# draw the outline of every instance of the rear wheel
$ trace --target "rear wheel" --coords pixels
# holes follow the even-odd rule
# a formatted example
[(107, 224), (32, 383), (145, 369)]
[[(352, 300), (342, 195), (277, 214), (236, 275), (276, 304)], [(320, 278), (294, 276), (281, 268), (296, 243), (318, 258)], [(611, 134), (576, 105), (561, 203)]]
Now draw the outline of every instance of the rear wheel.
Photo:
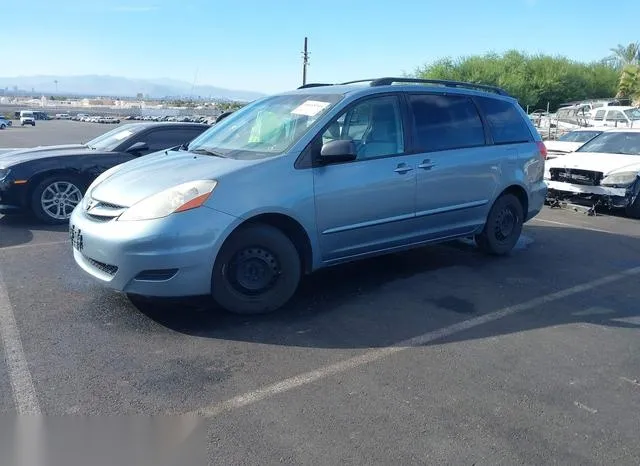
[(511, 194), (502, 194), (495, 202), (490, 211), (483, 231), (475, 238), (478, 246), (485, 252), (492, 255), (505, 255), (509, 253), (516, 244), (521, 234), (523, 223), (523, 209), (522, 205), (517, 197)]
[(274, 311), (286, 304), (296, 291), (301, 278), (301, 263), (297, 249), (288, 237), (278, 229), (267, 225), (258, 224), (240, 228), (230, 236), (222, 247), (215, 261), (212, 276), (212, 296), (219, 305), (231, 312), (241, 314), (260, 314)]
[(48, 224), (62, 224), (68, 222), (72, 212), (78, 203), (82, 200), (84, 188), (82, 183), (75, 176), (62, 174), (53, 176), (44, 180), (36, 186), (31, 197), (31, 205), (32, 211), (38, 219)]

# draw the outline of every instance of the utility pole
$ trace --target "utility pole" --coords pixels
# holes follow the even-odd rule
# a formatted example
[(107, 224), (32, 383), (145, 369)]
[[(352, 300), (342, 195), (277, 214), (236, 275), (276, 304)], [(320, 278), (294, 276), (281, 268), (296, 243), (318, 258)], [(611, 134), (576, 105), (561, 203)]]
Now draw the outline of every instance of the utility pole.
[(308, 49), (308, 39), (306, 36), (304, 39), (304, 48), (302, 53), (303, 57), (303, 75), (302, 84), (306, 86), (307, 74), (307, 67), (309, 63), (308, 58), (309, 58)]
[(58, 80), (54, 80), (56, 92), (56, 96), (58, 93)]

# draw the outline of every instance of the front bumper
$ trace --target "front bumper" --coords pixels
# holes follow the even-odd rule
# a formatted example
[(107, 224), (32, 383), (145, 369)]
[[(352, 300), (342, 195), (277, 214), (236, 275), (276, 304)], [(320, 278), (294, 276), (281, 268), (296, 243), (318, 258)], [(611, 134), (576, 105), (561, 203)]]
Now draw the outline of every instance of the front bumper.
[(4, 181), (0, 181), (0, 213), (3, 214), (21, 212), (27, 207), (27, 198), (28, 188), (26, 184), (20, 185), (15, 185), (9, 180)]
[(617, 188), (602, 186), (598, 186), (580, 185), (557, 181), (545, 180), (548, 190), (548, 199), (557, 200), (585, 201), (613, 208), (623, 208), (630, 204), (635, 198), (633, 186), (629, 188)]
[(72, 248), (75, 261), (82, 270), (107, 287), (127, 293), (158, 297), (177, 297), (209, 294), (211, 290), (211, 277), (214, 261), (222, 242), (240, 220), (232, 216), (206, 207), (202, 207), (160, 219), (145, 221), (120, 222), (116, 220), (98, 221), (89, 218), (77, 207), (70, 218), (70, 233), (74, 239)]

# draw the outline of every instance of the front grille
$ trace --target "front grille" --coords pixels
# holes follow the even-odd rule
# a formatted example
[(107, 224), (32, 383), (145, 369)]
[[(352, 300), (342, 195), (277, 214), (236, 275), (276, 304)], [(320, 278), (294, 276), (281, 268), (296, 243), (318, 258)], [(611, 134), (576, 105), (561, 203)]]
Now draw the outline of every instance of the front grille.
[(578, 169), (558, 168), (551, 168), (550, 170), (551, 180), (579, 185), (596, 186), (600, 185), (603, 176), (602, 172)]
[(93, 266), (107, 275), (114, 276), (118, 270), (117, 266), (104, 263), (90, 258), (85, 256), (85, 259)]
[(97, 215), (89, 214), (87, 212), (87, 217), (88, 217), (93, 220), (99, 222), (106, 222), (113, 219), (113, 217), (109, 217)]
[(106, 202), (95, 200), (91, 200), (89, 204), (89, 209), (85, 212), (87, 216), (93, 220), (100, 222), (106, 222), (121, 215), (126, 209), (126, 207)]
[(110, 203), (99, 201), (98, 202), (98, 206), (103, 207), (107, 209), (111, 209), (115, 210), (118, 209), (122, 209), (126, 207)]

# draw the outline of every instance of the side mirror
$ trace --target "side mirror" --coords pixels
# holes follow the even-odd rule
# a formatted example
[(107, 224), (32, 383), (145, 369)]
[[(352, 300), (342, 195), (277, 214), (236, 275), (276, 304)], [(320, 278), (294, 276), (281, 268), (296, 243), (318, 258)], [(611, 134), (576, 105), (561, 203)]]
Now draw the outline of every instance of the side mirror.
[(357, 151), (355, 143), (351, 140), (334, 140), (326, 143), (322, 146), (318, 160), (322, 164), (328, 164), (352, 161), (356, 159), (357, 155)]
[(126, 152), (135, 154), (136, 153), (144, 151), (149, 149), (148, 145), (144, 142), (139, 142), (135, 143), (126, 150)]

